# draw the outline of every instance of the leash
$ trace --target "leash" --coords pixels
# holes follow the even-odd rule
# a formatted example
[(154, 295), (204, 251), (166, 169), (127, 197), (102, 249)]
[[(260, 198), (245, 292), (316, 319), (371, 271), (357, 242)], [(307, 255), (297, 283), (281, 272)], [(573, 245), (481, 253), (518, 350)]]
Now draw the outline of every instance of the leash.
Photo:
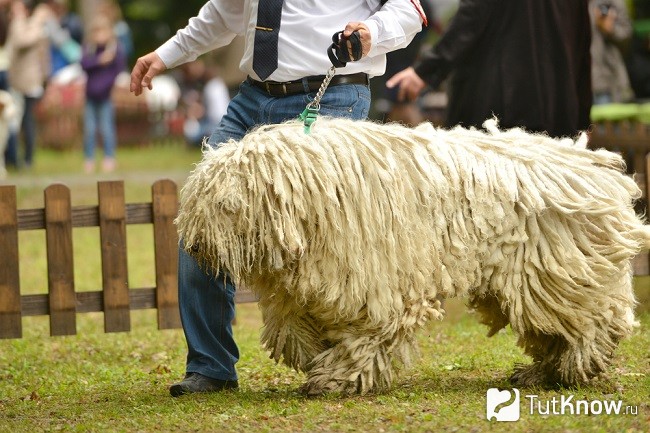
[[(318, 91), (313, 100), (308, 103), (303, 111), (298, 118), (303, 121), (305, 134), (310, 134), (312, 124), (316, 121), (320, 108), (320, 102), (331, 80), (335, 75), (337, 67), (345, 67), (347, 62), (359, 60), (362, 55), (362, 48), (360, 35), (358, 31), (353, 32), (349, 38), (345, 38), (342, 31), (333, 34), (332, 39), (333, 42), (328, 49), (328, 56), (332, 64), (327, 73)], [(349, 41), (351, 45), (351, 55), (348, 49), (347, 42)]]

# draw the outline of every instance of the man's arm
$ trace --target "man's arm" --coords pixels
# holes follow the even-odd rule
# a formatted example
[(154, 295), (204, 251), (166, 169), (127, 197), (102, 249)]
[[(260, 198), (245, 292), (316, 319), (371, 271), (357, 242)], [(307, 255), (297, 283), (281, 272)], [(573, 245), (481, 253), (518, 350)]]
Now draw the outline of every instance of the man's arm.
[[(384, 54), (407, 46), (422, 28), (422, 20), (415, 6), (408, 0), (388, 0), (376, 13), (360, 23), (351, 23), (347, 25), (344, 34), (347, 38), (355, 29), (359, 29), (362, 37), (363, 55), (371, 57)], [(367, 33), (364, 39), (364, 33), (361, 29)]]
[(498, 6), (499, 0), (461, 0), (458, 11), (440, 40), (432, 49), (422, 55), (421, 59), (412, 66), (399, 72), (389, 79), (386, 84), (389, 88), (398, 87), (398, 101), (414, 100), (427, 85), (436, 88), (445, 79), (459, 59), (471, 52), (475, 45), (477, 40), (481, 37), (492, 11)]
[(244, 30), (243, 15), (244, 2), (240, 0), (211, 0), (202, 7), (197, 16), (190, 19), (188, 25), (179, 31), (170, 39), (153, 52), (147, 54), (137, 60), (132, 72), (130, 90), (138, 96), (142, 91), (143, 87), (151, 88), (152, 78), (165, 70), (194, 60), (204, 53), (229, 44), (237, 34), (241, 34)]

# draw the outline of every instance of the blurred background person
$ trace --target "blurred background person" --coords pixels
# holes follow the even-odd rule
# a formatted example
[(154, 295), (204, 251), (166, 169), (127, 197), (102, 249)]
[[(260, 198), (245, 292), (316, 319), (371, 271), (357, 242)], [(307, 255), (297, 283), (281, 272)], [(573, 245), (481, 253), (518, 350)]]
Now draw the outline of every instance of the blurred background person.
[(61, 70), (70, 65), (78, 64), (81, 57), (81, 46), (83, 43), (84, 32), (82, 20), (78, 14), (70, 10), (67, 0), (48, 0), (47, 2), (54, 14), (53, 18), (48, 23), (48, 34), (50, 38), (51, 75), (55, 76)]
[(113, 27), (116, 38), (121, 47), (126, 59), (127, 63), (131, 60), (134, 54), (134, 46), (131, 29), (128, 23), (124, 20), (121, 8), (117, 1), (111, 0), (104, 0), (99, 5), (97, 9), (97, 14), (106, 16), (113, 23)]
[(96, 15), (90, 23), (88, 41), (84, 46), (81, 65), (87, 76), (86, 87), (86, 100), (84, 114), (84, 171), (89, 174), (95, 171), (95, 151), (97, 143), (97, 132), (101, 134), (104, 156), (101, 167), (104, 172), (112, 172), (116, 167), (115, 153), (117, 144), (117, 137), (114, 108), (111, 98), (111, 93), (117, 77), (124, 69), (126, 61), (125, 55), (114, 33), (113, 23), (104, 15)]
[(21, 134), (24, 141), (24, 158), (22, 162), (16, 155), (16, 166), (23, 164), (25, 168), (30, 168), (33, 162), (37, 132), (35, 114), (35, 107), (44, 92), (44, 86), (50, 71), (49, 41), (45, 23), (53, 17), (51, 9), (44, 3), (37, 3), (31, 0), (17, 0), (12, 2), (9, 41), (11, 52), (9, 74), (9, 86), (21, 96), (23, 111), (21, 125)]
[(7, 45), (8, 40), (12, 0), (0, 0), (0, 90), (8, 91), (9, 87), (8, 76), (8, 71), (10, 63), (10, 52), (8, 44)]
[(624, 53), (625, 60), (630, 83), (637, 101), (642, 102), (650, 98), (650, 0), (631, 0), (627, 2), (628, 10), (633, 18), (633, 30), (632, 39), (630, 44), (629, 51)]
[(181, 102), (185, 112), (185, 118), (183, 130), (186, 141), (191, 145), (201, 146), (205, 138), (209, 137), (221, 120), (230, 101), (230, 96), (228, 88), (218, 71), (217, 65), (207, 62), (202, 57), (194, 61), (185, 64), (180, 68), (182, 73), (180, 80)]
[[(11, 54), (8, 42), (12, 0), (0, 0), (0, 91), (9, 92), (10, 89), (8, 75)], [(9, 123), (6, 139), (0, 141), (0, 147), (1, 151), (0, 158), (3, 162), (2, 166), (5, 167), (5, 164), (15, 167), (17, 163), (16, 147), (16, 136), (19, 126), (15, 120)], [(18, 117), (18, 112), (16, 104), (14, 102), (14, 117)]]
[(16, 107), (12, 96), (8, 91), (0, 90), (0, 179), (6, 178), (7, 172), (5, 165), (5, 150), (10, 132), (11, 125), (17, 113)]
[(628, 51), (632, 36), (632, 25), (626, 5), (623, 0), (591, 0), (589, 5), (592, 25), (592, 42), (591, 46), (592, 68), (592, 82), (594, 98), (594, 104), (600, 104), (630, 102), (635, 98), (630, 82), (624, 56)]
[(461, 0), (456, 14), (438, 43), (411, 67), (400, 72), (388, 80), (387, 87), (399, 87), (398, 99), (414, 100), (427, 85), (435, 89), (449, 76), (448, 101), (445, 126), (481, 127), (485, 120), (495, 116), (503, 128), (521, 127), (534, 132), (546, 132), (552, 136), (572, 136), (589, 127), (592, 100), (590, 50), (591, 38), (591, 26), (588, 0)]

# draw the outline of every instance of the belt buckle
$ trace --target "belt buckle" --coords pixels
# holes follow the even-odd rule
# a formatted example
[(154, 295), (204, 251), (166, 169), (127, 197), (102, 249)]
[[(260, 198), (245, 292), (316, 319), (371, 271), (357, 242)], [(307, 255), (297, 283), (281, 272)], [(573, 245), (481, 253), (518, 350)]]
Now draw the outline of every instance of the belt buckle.
[(271, 84), (268, 80), (264, 82), (266, 92), (271, 96), (275, 96), (276, 93), (271, 86), (279, 87), (281, 84), (281, 92), (282, 96), (286, 96), (288, 93), (286, 85), (287, 84), (283, 82), (281, 83), (275, 83)]

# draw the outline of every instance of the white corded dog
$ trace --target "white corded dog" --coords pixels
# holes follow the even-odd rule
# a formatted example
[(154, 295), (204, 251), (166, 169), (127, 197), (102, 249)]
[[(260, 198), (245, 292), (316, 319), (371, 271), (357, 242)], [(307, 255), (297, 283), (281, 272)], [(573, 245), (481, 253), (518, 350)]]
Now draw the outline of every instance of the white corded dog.
[(413, 129), (391, 124), (319, 118), (308, 135), (299, 121), (256, 129), (240, 140), (207, 150), (183, 188), (177, 225), (186, 249), (214, 272), (222, 269), (258, 294), (265, 327), (261, 338), (273, 358), (307, 373), (306, 394), (329, 392), (360, 393), (390, 388), (397, 366), (408, 363), (416, 344), (415, 331), (444, 313), (436, 296), (467, 297), (493, 333), (510, 324), (533, 363), (517, 370), (511, 378), (517, 386), (585, 383), (607, 369), (618, 341), (635, 327), (631, 259), (650, 243), (650, 231), (633, 210), (633, 201), (641, 195), (636, 183), (623, 172), (624, 162), (618, 154), (585, 149), (587, 138), (558, 140), (516, 129), (500, 131), (494, 120), (485, 123), (489, 132), (459, 128), (444, 130), (425, 124)]

